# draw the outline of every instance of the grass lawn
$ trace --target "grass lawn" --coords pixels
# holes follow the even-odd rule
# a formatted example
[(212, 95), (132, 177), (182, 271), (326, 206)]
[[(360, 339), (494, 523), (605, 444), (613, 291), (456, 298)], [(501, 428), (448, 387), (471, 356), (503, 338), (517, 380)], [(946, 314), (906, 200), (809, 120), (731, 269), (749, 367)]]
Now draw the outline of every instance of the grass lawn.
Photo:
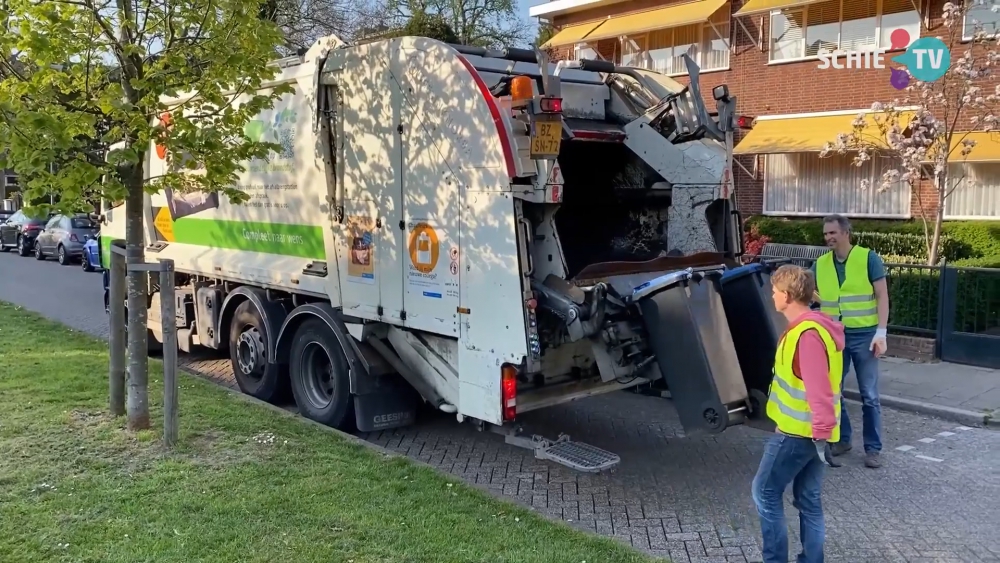
[(283, 563), (412, 562), (641, 562), (654, 560), (616, 542), (580, 533), (402, 459), (390, 458), (297, 419), (255, 404), (184, 373), (180, 378), (180, 447), (169, 453), (159, 445), (162, 380), (160, 362), (151, 362), (151, 399), (154, 430), (131, 434), (123, 429), (124, 421), (107, 415), (107, 346), (102, 342), (0, 301), (0, 562), (45, 562), (279, 562)]

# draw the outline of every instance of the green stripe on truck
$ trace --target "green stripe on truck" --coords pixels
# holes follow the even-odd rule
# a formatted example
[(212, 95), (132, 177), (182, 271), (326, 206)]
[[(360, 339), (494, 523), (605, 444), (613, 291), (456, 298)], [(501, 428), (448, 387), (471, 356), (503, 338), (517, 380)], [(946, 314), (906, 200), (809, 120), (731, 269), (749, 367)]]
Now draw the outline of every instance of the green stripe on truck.
[(322, 227), (307, 225), (218, 220), (214, 219), (180, 218), (172, 223), (174, 242), (193, 245), (290, 256), (321, 260), (326, 260), (326, 255)]
[[(215, 248), (222, 248), (323, 260), (326, 260), (325, 246), (321, 227), (303, 225), (215, 220), (211, 219), (182, 218), (173, 222), (173, 242)], [(111, 236), (100, 236), (100, 251), (102, 267), (108, 268), (110, 264), (110, 256)]]

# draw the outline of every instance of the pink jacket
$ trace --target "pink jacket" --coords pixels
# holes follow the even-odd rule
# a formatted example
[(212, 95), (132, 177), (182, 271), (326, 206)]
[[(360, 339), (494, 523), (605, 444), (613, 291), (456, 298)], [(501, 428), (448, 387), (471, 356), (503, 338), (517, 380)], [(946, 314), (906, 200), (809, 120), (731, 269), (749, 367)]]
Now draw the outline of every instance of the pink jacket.
[[(806, 389), (806, 398), (813, 416), (813, 439), (828, 440), (836, 424), (836, 413), (834, 409), (834, 391), (830, 384), (826, 347), (816, 330), (807, 330), (801, 335), (793, 362), (793, 373), (803, 381)], [(843, 351), (845, 347), (844, 327), (841, 323), (818, 311), (809, 311), (789, 323), (789, 329), (806, 320), (815, 321), (828, 330), (834, 341), (838, 351)]]

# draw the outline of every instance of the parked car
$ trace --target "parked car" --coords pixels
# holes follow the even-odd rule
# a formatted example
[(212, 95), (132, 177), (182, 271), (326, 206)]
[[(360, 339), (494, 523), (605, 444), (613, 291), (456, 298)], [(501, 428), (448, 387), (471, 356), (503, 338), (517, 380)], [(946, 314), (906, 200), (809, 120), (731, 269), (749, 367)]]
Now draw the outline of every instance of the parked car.
[(12, 215), (6, 222), (0, 225), (0, 251), (6, 252), (15, 247), (20, 256), (27, 256), (33, 251), (36, 238), (46, 224), (47, 219), (28, 216), (22, 209)]
[(84, 245), (84, 249), (81, 261), (84, 272), (102, 271), (103, 269), (100, 263), (100, 256), (99, 237), (92, 237)]
[(68, 265), (73, 261), (83, 257), (84, 244), (89, 240), (98, 236), (98, 225), (88, 216), (83, 214), (71, 216), (58, 214), (51, 217), (40, 234), (36, 237), (34, 250), (36, 259), (43, 260), (50, 256), (56, 256), (60, 265)]

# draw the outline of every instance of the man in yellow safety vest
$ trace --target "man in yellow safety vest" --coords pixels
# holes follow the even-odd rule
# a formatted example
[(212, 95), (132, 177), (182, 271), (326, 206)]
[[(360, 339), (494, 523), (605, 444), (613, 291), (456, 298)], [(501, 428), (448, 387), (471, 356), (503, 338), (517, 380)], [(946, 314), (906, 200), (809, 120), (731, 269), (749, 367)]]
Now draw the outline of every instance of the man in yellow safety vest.
[[(847, 380), (848, 370), (853, 362), (862, 401), (864, 462), (868, 468), (880, 468), (881, 434), (881, 416), (878, 389), (878, 359), (887, 351), (886, 334), (889, 310), (889, 301), (884, 264), (876, 253), (866, 248), (850, 244), (850, 222), (840, 214), (824, 218), (824, 237), (831, 250), (819, 258), (813, 266), (821, 302), (821, 311), (842, 323), (845, 327), (846, 343), (843, 379)], [(851, 450), (852, 430), (845, 405), (841, 414), (842, 429), (840, 442), (832, 446), (833, 455), (838, 456)]]
[(766, 444), (760, 465), (752, 485), (752, 495), (761, 523), (764, 563), (787, 563), (789, 549), (783, 495), (788, 486), (792, 484), (793, 504), (799, 511), (802, 550), (796, 561), (800, 563), (822, 563), (825, 527), (821, 498), (824, 465), (836, 467), (829, 445), (840, 438), (840, 395), (844, 341), (843, 327), (839, 322), (820, 312), (811, 310), (810, 305), (816, 298), (814, 277), (808, 269), (785, 264), (771, 276), (774, 306), (788, 319), (788, 327), (780, 339), (776, 351), (773, 377), (766, 408), (767, 416), (776, 423), (776, 433)]

